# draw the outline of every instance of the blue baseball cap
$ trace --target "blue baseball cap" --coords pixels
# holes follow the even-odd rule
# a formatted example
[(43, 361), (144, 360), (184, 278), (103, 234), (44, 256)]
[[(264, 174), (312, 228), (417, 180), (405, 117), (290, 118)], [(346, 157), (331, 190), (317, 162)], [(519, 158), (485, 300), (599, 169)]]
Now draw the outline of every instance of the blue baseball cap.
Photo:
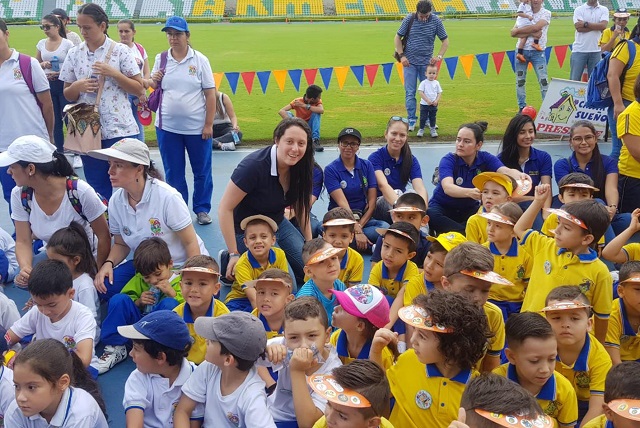
[(161, 31), (165, 31), (169, 28), (184, 32), (189, 32), (187, 21), (182, 17), (177, 16), (173, 16), (168, 18), (165, 25)]
[(118, 333), (124, 337), (129, 339), (140, 340), (152, 340), (170, 348), (178, 350), (184, 350), (192, 341), (189, 331), (185, 322), (178, 314), (170, 310), (158, 310), (147, 315), (133, 325), (121, 326), (118, 327)]

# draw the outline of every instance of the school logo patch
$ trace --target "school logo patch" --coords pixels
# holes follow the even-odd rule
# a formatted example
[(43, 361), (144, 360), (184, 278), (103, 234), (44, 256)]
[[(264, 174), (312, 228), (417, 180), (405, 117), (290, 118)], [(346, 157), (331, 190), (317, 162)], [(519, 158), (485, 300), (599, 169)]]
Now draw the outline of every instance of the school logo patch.
[(462, 177), (458, 177), (455, 182), (457, 186), (458, 185), (459, 186), (463, 184), (464, 180)]
[(19, 67), (15, 67), (17, 68), (14, 68), (14, 80), (23, 80), (23, 76), (21, 71)]
[(240, 423), (239, 416), (230, 412), (227, 412), (226, 416), (230, 423), (231, 422), (234, 426), (239, 427), (240, 425)]
[(150, 218), (149, 221), (152, 235), (157, 237), (158, 236), (162, 236), (163, 234), (161, 226), (161, 224), (158, 218)]
[(576, 382), (576, 386), (579, 388), (589, 388), (590, 386), (590, 377), (588, 373), (589, 372), (582, 371), (576, 373), (576, 377), (575, 378)]
[(68, 350), (75, 350), (76, 346), (76, 343), (73, 337), (74, 336), (64, 336), (63, 338), (63, 342), (65, 346)]
[(188, 69), (189, 76), (195, 76), (197, 71), (196, 67), (194, 65), (190, 65)]
[(559, 409), (559, 404), (557, 401), (553, 400), (551, 401), (550, 401), (548, 405), (544, 410), (545, 414), (551, 417), (555, 417), (556, 413)]
[(581, 284), (579, 284), (579, 287), (582, 293), (585, 294), (589, 291), (593, 284), (593, 281), (589, 279), (585, 278)]
[(551, 272), (551, 262), (547, 260), (544, 263), (544, 270), (547, 275), (549, 275)]
[(391, 172), (389, 168), (385, 168), (384, 171), (385, 176), (389, 176)]
[(129, 236), (130, 236), (132, 232), (131, 231), (126, 225), (125, 227), (124, 225), (123, 230), (124, 235)]
[(340, 186), (343, 190), (344, 189), (347, 187), (347, 182), (345, 180), (341, 180), (343, 181), (340, 181)]
[(524, 278), (525, 274), (525, 269), (523, 265), (519, 265), (517, 269), (517, 274), (516, 272), (517, 279), (521, 280)]
[(415, 400), (417, 406), (421, 409), (426, 410), (430, 408), (432, 404), (432, 397), (428, 392), (424, 390), (421, 390), (416, 393)]

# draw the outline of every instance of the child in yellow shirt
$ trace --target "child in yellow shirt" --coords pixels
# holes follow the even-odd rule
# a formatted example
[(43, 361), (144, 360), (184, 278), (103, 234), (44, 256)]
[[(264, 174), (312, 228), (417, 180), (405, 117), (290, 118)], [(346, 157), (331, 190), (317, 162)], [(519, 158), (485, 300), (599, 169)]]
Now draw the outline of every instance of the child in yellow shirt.
[(605, 347), (611, 358), (614, 366), (624, 361), (635, 361), (640, 360), (640, 309), (640, 261), (630, 261), (623, 264), (619, 272), (620, 282), (618, 286), (618, 292), (619, 298), (614, 301), (605, 341)]
[(465, 234), (468, 241), (484, 244), (487, 240), (487, 219), (481, 216), (482, 213), (490, 212), (493, 207), (499, 204), (510, 201), (513, 191), (517, 186), (512, 178), (505, 174), (494, 172), (484, 172), (475, 176), (472, 181), (473, 185), (481, 192), (481, 201), (482, 205), (478, 213), (471, 216), (468, 220), (466, 225)]
[[(336, 207), (326, 213), (323, 219), (323, 239), (335, 248), (339, 248), (343, 250), (338, 256), (340, 260), (340, 274), (339, 279), (348, 287), (362, 282), (364, 269), (364, 263), (362, 255), (350, 246), (354, 239), (355, 230), (354, 229), (356, 221), (351, 211), (341, 207)], [(305, 277), (305, 281), (310, 278)]]

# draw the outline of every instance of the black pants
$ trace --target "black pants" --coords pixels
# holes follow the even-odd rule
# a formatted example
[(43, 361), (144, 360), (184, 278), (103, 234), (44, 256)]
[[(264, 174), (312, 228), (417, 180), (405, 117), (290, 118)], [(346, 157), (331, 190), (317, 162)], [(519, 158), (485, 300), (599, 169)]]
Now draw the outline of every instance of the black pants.
[(424, 129), (428, 121), (429, 123), (429, 127), (433, 129), (436, 125), (436, 116), (438, 108), (437, 106), (429, 105), (424, 105), (420, 104), (420, 129)]

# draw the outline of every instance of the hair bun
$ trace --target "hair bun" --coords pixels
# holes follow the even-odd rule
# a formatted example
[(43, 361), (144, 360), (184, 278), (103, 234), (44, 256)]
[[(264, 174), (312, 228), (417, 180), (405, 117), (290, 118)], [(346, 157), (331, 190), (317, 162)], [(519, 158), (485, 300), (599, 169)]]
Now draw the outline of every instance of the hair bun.
[(482, 130), (483, 132), (487, 130), (488, 126), (488, 122), (484, 121), (475, 121), (474, 123), (479, 126)]

